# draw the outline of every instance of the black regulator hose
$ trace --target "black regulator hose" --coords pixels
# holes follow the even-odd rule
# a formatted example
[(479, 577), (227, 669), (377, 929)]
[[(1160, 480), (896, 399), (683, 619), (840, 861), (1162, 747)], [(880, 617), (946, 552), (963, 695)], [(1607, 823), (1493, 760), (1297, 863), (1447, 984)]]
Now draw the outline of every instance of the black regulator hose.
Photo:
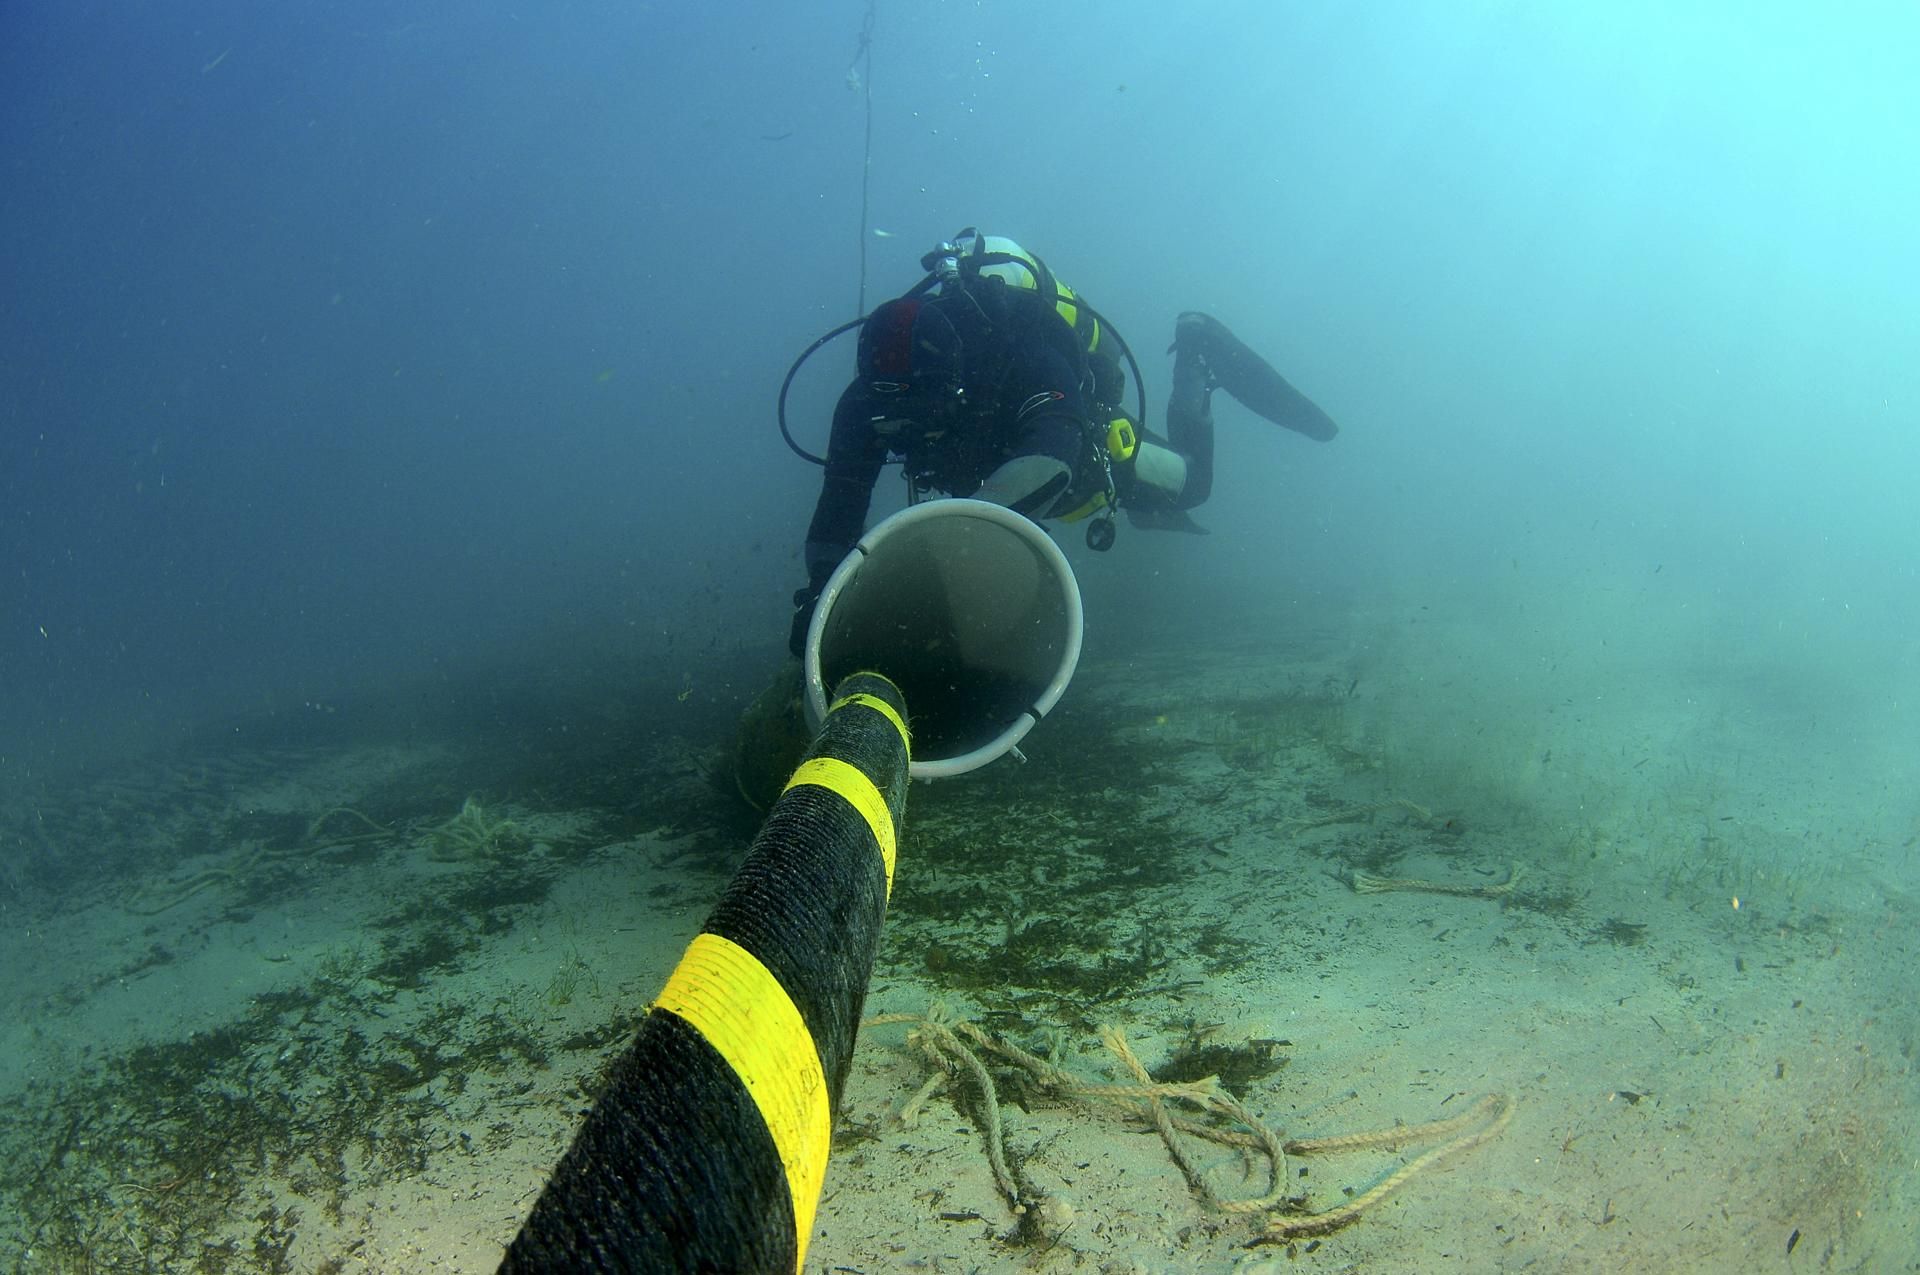
[(863, 323), (866, 316), (861, 316), (840, 325), (812, 342), (792, 363), (782, 383), (777, 402), (777, 419), (782, 436), (786, 443), (801, 459), (816, 465), (825, 466), (825, 458), (810, 453), (798, 444), (788, 426), (786, 408), (790, 388), (801, 367), (816, 351), (841, 335)]
[(1143, 380), (1138, 363), (1130, 346), (1114, 325), (1094, 307), (1078, 297), (1057, 296), (1059, 302), (1085, 309), (1101, 326), (1104, 332), (1118, 344), (1131, 372), (1136, 390), (1137, 410), (1135, 419), (1139, 428), (1144, 430), (1147, 424), (1147, 414)]

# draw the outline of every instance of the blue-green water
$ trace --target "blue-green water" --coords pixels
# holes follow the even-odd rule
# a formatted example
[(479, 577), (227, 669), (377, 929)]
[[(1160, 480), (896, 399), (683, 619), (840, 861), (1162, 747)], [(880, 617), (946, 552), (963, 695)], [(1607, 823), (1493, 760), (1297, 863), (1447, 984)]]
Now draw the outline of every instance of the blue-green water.
[[(1341, 423), (1337, 441), (1314, 445), (1216, 399), (1221, 465), (1200, 538), (1131, 531), (1103, 556), (1062, 532), (1087, 601), (1086, 666), (1019, 766), (916, 792), (873, 1008), (916, 1013), (936, 999), (1005, 1032), (1064, 1032), (1079, 1070), (1104, 1073), (1095, 1029), (1115, 1019), (1154, 1064), (1194, 1029), (1295, 1043), (1258, 1098), (1291, 1137), (1433, 1119), (1448, 1093), (1512, 1092), (1512, 1124), (1314, 1252), (1383, 1266), (1741, 1269), (1779, 1259), (1878, 1270), (1912, 1252), (1911, 1205), (1916, 694), (1915, 371), (1911, 15), (1898, 6), (1204, 6), (1076, 11), (905, 1), (836, 11), (593, 4), (517, 9), (14, 4), (0, 20), (0, 568), (0, 855), (8, 1130), (0, 1252), (20, 1269), (307, 1269), (377, 1251), (379, 1269), (485, 1268), (755, 826), (725, 792), (732, 723), (776, 666), (818, 476), (779, 443), (771, 406), (789, 362), (813, 337), (916, 281), (922, 252), (966, 224), (1026, 243), (1102, 309), (1136, 349), (1157, 416), (1175, 313), (1216, 313)], [(934, 1096), (943, 1142), (922, 1168), (889, 1121), (925, 1076), (896, 1033), (863, 1043), (845, 1119), (873, 1130), (830, 1179), (815, 1263), (1023, 1262), (961, 1098)], [(1253, 1224), (1221, 1219), (1125, 1121), (1057, 1127), (1023, 1111), (1013, 1148), (1075, 1210), (1059, 1251), (1143, 1269), (1230, 1269)], [(788, 409), (813, 448), (852, 357), (843, 340), (806, 365)], [(1353, 872), (1494, 883), (1522, 867), (1511, 899), (1355, 894)], [(471, 796), (516, 830), (496, 847), (455, 854), (443, 830)], [(1306, 1178), (1315, 1210), (1386, 1175), (1386, 1159)]]

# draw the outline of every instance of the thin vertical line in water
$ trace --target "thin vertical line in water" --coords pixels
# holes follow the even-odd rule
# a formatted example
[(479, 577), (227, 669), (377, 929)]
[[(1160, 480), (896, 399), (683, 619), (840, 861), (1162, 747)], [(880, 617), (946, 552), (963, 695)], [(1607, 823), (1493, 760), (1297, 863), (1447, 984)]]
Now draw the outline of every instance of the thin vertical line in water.
[(859, 287), (856, 315), (864, 316), (866, 312), (865, 298), (867, 283), (868, 247), (870, 224), (870, 187), (872, 152), (871, 41), (875, 24), (877, 0), (868, 0), (867, 7), (854, 60), (859, 67), (864, 109), (864, 128), (861, 215), (859, 235)]

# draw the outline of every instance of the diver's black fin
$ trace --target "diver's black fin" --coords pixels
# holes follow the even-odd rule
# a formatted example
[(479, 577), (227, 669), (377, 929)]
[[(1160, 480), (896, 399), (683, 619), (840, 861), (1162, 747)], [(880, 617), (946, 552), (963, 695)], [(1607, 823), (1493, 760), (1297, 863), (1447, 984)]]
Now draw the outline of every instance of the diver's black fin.
[(1339, 432), (1336, 423), (1306, 396), (1289, 384), (1275, 369), (1232, 334), (1224, 324), (1202, 312), (1183, 312), (1177, 319), (1175, 348), (1185, 348), (1190, 341), (1220, 386), (1244, 406), (1269, 421), (1319, 441), (1331, 440)]

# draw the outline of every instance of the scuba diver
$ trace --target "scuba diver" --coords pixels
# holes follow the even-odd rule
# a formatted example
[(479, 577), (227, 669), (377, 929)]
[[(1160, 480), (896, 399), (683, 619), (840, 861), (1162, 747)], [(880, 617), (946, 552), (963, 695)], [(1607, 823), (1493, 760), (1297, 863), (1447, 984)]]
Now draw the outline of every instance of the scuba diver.
[(1039, 258), (1011, 240), (969, 229), (925, 255), (921, 283), (858, 321), (857, 375), (840, 396), (832, 423), (823, 484), (804, 543), (808, 584), (795, 594), (789, 649), (800, 654), (816, 602), (828, 579), (862, 534), (878, 472), (890, 460), (901, 460), (913, 502), (931, 490), (998, 503), (1035, 520), (1089, 520), (1088, 544), (1103, 551), (1113, 543), (1116, 508), (1137, 528), (1205, 533), (1188, 514), (1209, 496), (1215, 462), (1211, 393), (1218, 387), (1263, 418), (1322, 442), (1335, 437), (1336, 423), (1217, 320), (1198, 311), (1179, 314), (1170, 351), (1176, 357), (1164, 437), (1146, 429), (1120, 406), (1127, 386), (1122, 357), (1140, 375), (1126, 344), (1086, 301), (1060, 282)]

